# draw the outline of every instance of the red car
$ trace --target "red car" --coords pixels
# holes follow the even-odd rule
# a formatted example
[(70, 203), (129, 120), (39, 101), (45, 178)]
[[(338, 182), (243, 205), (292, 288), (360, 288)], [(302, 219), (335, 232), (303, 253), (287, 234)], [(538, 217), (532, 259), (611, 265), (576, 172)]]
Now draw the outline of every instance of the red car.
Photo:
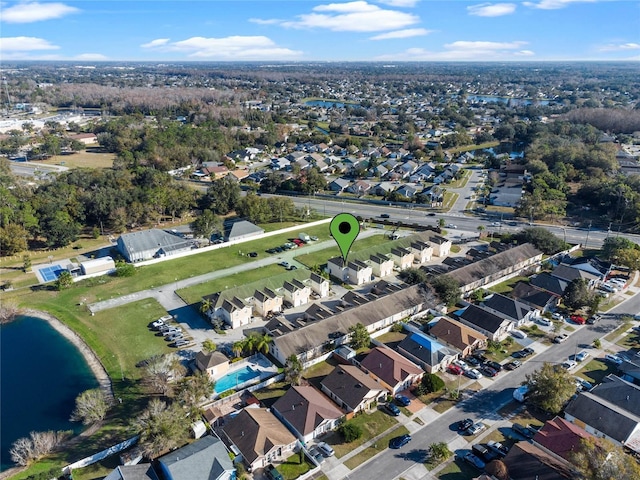
[(298, 239), (293, 239), (293, 242), (300, 247), (300, 246), (304, 245), (304, 242), (302, 240)]
[(571, 321), (577, 324), (582, 325), (586, 323), (586, 319), (583, 317), (579, 315), (574, 314), (570, 316)]
[(447, 367), (447, 371), (455, 375), (460, 375), (464, 372), (463, 371), (459, 366), (455, 365), (452, 364)]

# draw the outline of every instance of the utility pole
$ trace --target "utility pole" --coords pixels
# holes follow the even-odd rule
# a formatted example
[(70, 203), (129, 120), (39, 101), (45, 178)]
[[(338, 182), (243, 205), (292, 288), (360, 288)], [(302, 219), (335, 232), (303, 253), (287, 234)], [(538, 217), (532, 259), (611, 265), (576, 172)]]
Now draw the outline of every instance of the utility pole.
[(589, 235), (592, 224), (592, 221), (590, 221), (585, 242), (584, 248), (586, 249), (588, 244)]

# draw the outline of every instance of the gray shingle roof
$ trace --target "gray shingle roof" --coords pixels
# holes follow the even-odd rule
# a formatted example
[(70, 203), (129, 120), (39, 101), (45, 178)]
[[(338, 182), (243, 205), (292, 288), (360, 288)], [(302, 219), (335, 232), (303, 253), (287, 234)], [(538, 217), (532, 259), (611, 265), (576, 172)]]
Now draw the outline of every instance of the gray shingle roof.
[(225, 237), (229, 240), (233, 240), (234, 238), (243, 237), (249, 235), (256, 235), (264, 233), (264, 230), (250, 222), (243, 220), (235, 221), (232, 223), (225, 225)]
[(530, 278), (530, 284), (537, 287), (550, 292), (558, 296), (562, 296), (568, 284), (565, 280), (560, 279), (549, 274), (549, 273), (544, 272), (531, 277)]
[(354, 365), (338, 365), (333, 371), (322, 380), (321, 385), (333, 393), (345, 403), (350, 409), (355, 410), (369, 393), (373, 390), (385, 390), (385, 388)]
[(158, 229), (152, 229), (135, 232), (125, 233), (119, 237), (126, 251), (130, 253), (144, 252), (153, 250), (157, 251), (161, 249), (167, 252), (191, 247), (192, 242), (174, 234)]
[(277, 411), (297, 432), (303, 436), (312, 432), (323, 422), (327, 420), (335, 420), (343, 416), (343, 412), (327, 397), (313, 386), (293, 386), (273, 404), (272, 409)]
[(511, 319), (518, 321), (523, 320), (527, 314), (531, 312), (533, 308), (515, 299), (496, 293), (488, 299), (483, 302), (484, 306), (492, 309), (506, 316)]
[(486, 331), (493, 333), (497, 332), (505, 320), (504, 318), (494, 314), (476, 305), (471, 305), (461, 314), (460, 318)]
[(226, 471), (232, 472), (234, 468), (224, 444), (217, 438), (212, 436), (206, 436), (194, 442), (159, 458), (158, 461), (162, 463), (171, 473), (173, 480), (192, 480), (196, 479), (209, 480), (216, 480)]

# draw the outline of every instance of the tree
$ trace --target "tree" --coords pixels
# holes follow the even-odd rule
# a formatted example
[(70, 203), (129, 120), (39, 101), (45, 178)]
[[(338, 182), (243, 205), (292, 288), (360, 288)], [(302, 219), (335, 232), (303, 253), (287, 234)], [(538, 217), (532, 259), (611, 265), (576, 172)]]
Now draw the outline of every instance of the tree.
[(440, 462), (450, 457), (452, 453), (448, 448), (447, 442), (438, 442), (430, 445), (429, 450), (430, 457), (435, 460)]
[(241, 341), (237, 341), (233, 343), (232, 350), (236, 357), (236, 358), (240, 357), (240, 356), (244, 350), (245, 346), (245, 342)]
[(4, 256), (9, 256), (27, 250), (27, 239), (29, 234), (26, 229), (19, 225), (10, 223), (4, 227), (0, 227), (0, 254)]
[(563, 294), (563, 302), (568, 308), (576, 310), (581, 308), (590, 304), (592, 295), (588, 288), (587, 282), (583, 279), (575, 279), (568, 284)]
[(80, 421), (85, 425), (101, 422), (105, 418), (110, 406), (109, 400), (105, 394), (101, 389), (97, 388), (84, 391), (75, 400), (76, 405), (74, 410), (71, 415), (71, 421)]
[(207, 373), (201, 372), (196, 373), (179, 381), (176, 387), (176, 400), (182, 405), (194, 416), (200, 413), (199, 405), (201, 401), (211, 396), (214, 387), (214, 383), (209, 377)]
[(23, 255), (23, 270), (25, 273), (30, 271), (32, 264), (32, 263), (31, 259), (29, 255)]
[(445, 385), (444, 381), (440, 377), (435, 374), (430, 373), (426, 373), (422, 378), (421, 382), (418, 388), (420, 394), (427, 393), (432, 393), (437, 392), (443, 389)]
[(155, 355), (147, 360), (144, 373), (143, 382), (153, 391), (167, 396), (172, 390), (172, 383), (176, 380), (184, 376), (186, 369), (181, 363), (178, 357), (174, 354), (168, 354), (164, 355)]
[(212, 300), (209, 298), (204, 298), (201, 303), (200, 306), (200, 313), (201, 313), (206, 316), (207, 312), (212, 308), (213, 304)]
[(456, 280), (447, 275), (441, 275), (434, 278), (431, 282), (431, 284), (435, 292), (443, 303), (450, 307), (456, 304), (461, 298), (460, 286)]
[(479, 237), (481, 238), (483, 237), (483, 233), (486, 228), (484, 225), (478, 225), (477, 229), (479, 233)]
[(545, 362), (540, 369), (526, 376), (526, 384), (528, 387), (528, 399), (534, 405), (552, 414), (558, 414), (567, 402), (575, 392), (575, 385), (572, 375), (565, 369), (550, 363)]
[(300, 385), (302, 378), (303, 367), (301, 362), (295, 354), (292, 354), (287, 358), (284, 370), (285, 376), (285, 381), (292, 385)]
[(71, 436), (72, 432), (68, 431), (52, 431), (38, 432), (32, 431), (28, 437), (21, 438), (15, 441), (9, 451), (12, 461), (21, 466), (26, 466), (46, 455), (52, 452), (54, 449)]
[(188, 428), (189, 423), (185, 417), (185, 413), (177, 402), (169, 406), (164, 402), (158, 399), (152, 399), (146, 409), (133, 422), (133, 428), (140, 434), (140, 439), (139, 443), (145, 456), (153, 458), (170, 449), (179, 447), (187, 441), (189, 435)]
[(206, 339), (202, 344), (203, 351), (208, 354), (215, 352), (217, 348), (217, 346), (214, 341), (210, 339)]
[(205, 200), (210, 205), (210, 209), (215, 213), (219, 215), (225, 215), (234, 210), (241, 197), (240, 196), (241, 190), (239, 184), (227, 177), (213, 181), (206, 194)]
[(487, 464), (486, 469), (487, 473), (494, 476), (497, 480), (511, 480), (508, 472), (508, 468), (504, 462), (504, 461), (495, 459), (497, 460), (493, 460)]
[(625, 453), (622, 448), (613, 444), (609, 441), (603, 438), (588, 437), (580, 440), (578, 447), (575, 451), (569, 453), (569, 459), (576, 467), (583, 477), (592, 480), (634, 480), (640, 478), (640, 466), (633, 456)]
[(363, 432), (360, 426), (356, 424), (349, 422), (345, 422), (340, 426), (338, 430), (339, 432), (347, 443), (353, 442), (361, 437)]
[(427, 275), (425, 271), (421, 269), (417, 268), (409, 268), (404, 270), (399, 274), (399, 278), (409, 285), (413, 285), (426, 282), (427, 280)]
[(222, 232), (222, 220), (209, 209), (205, 209), (191, 224), (191, 228), (195, 236), (204, 238), (210, 241), (212, 236), (215, 232)]
[(69, 287), (73, 284), (73, 278), (68, 270), (63, 270), (58, 276), (54, 283), (56, 289), (60, 291), (65, 289)]
[(546, 229), (541, 227), (534, 227), (530, 228), (526, 228), (514, 235), (514, 238), (520, 243), (530, 243), (540, 250), (544, 253), (549, 255), (557, 253), (565, 248), (565, 244), (563, 240), (553, 234)]
[(609, 237), (605, 239), (601, 252), (601, 255), (603, 259), (610, 261), (614, 263), (626, 266), (634, 270), (640, 269), (640, 246), (627, 238), (621, 237)]
[(136, 268), (134, 265), (127, 263), (123, 261), (118, 261), (116, 264), (116, 268), (115, 277), (129, 277), (134, 276), (137, 272)]
[(364, 325), (360, 322), (355, 325), (349, 327), (350, 338), (351, 338), (350, 344), (355, 350), (359, 349), (364, 348), (369, 346), (371, 339), (368, 331)]

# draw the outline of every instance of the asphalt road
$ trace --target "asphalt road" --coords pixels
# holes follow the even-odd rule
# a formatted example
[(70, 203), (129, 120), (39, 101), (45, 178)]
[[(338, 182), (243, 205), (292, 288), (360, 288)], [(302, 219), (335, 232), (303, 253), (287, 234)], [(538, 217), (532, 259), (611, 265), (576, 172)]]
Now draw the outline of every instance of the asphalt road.
[[(599, 324), (577, 327), (566, 342), (548, 347), (542, 352), (526, 360), (519, 369), (506, 373), (500, 373), (490, 386), (478, 392), (467, 400), (443, 413), (435, 420), (413, 434), (411, 443), (399, 450), (385, 450), (370, 461), (348, 475), (349, 480), (369, 480), (373, 478), (394, 479), (405, 476), (411, 478), (406, 472), (415, 466), (415, 462), (407, 462), (412, 458), (419, 458), (421, 450), (427, 449), (430, 444), (443, 441), (449, 443), (462, 444), (462, 438), (457, 432), (455, 422), (467, 417), (482, 421), (488, 425), (504, 419), (496, 412), (504, 405), (512, 401), (513, 391), (524, 381), (526, 376), (539, 368), (543, 362), (562, 363), (578, 349), (588, 348), (594, 339), (602, 337), (615, 328), (619, 322), (611, 315), (607, 315)], [(541, 348), (537, 344), (536, 351)], [(465, 445), (469, 449), (471, 444)]]

